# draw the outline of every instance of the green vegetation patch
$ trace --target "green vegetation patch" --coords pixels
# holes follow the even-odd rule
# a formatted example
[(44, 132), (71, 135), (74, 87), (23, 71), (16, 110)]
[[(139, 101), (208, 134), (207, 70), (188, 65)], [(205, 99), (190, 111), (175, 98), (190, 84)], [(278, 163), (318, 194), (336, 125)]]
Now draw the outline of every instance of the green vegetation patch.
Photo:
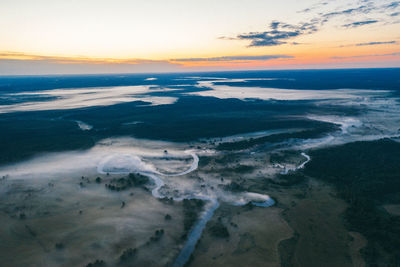
[(135, 248), (129, 248), (125, 250), (124, 250), (119, 259), (120, 259), (120, 263), (125, 263), (129, 262), (135, 257), (137, 253), (137, 249)]
[(242, 192), (246, 191), (246, 188), (241, 184), (234, 182), (232, 182), (228, 184), (223, 186), (226, 191), (237, 192)]
[(93, 262), (86, 265), (86, 267), (105, 267), (106, 265), (106, 263), (102, 260), (97, 260)]
[(222, 222), (218, 220), (218, 221), (212, 223), (208, 230), (209, 230), (210, 234), (215, 237), (222, 238), (229, 238), (229, 236), (230, 236), (227, 228)]
[(121, 191), (134, 187), (142, 186), (148, 183), (150, 179), (146, 176), (142, 175), (138, 173), (130, 173), (128, 177), (113, 179), (107, 184), (105, 184), (105, 187), (111, 190), (116, 191)]

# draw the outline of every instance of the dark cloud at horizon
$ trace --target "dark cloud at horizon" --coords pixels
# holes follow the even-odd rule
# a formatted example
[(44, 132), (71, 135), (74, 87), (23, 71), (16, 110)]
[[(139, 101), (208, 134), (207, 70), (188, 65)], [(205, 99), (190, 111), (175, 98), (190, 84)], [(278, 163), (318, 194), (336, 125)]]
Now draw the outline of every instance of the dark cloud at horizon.
[(323, 6), (328, 5), (329, 3), (325, 1), (324, 1), (317, 3), (310, 7), (299, 11), (296, 13), (308, 13)]
[(78, 74), (83, 73), (87, 74), (110, 73), (120, 73), (173, 72), (178, 72), (188, 68), (183, 64), (186, 62), (231, 62), (240, 64), (245, 62), (266, 61), (275, 59), (286, 60), (294, 59), (294, 56), (288, 55), (255, 55), (227, 56), (204, 58), (186, 58), (162, 60), (136, 59), (117, 60), (113, 59), (96, 59), (82, 58), (45, 56), (15, 52), (0, 52), (0, 75), (17, 75), (24, 74), (28, 75), (49, 74)]
[(398, 7), (400, 7), (400, 1), (395, 1), (391, 2), (391, 3), (384, 6), (386, 9), (394, 9)]
[(367, 20), (363, 21), (358, 21), (342, 25), (342, 27), (347, 28), (355, 28), (366, 25), (374, 24), (380, 22), (377, 20)]
[[(320, 13), (308, 22), (302, 22), (296, 25), (286, 23), (279, 21), (272, 21), (269, 25), (269, 29), (265, 31), (242, 33), (234, 37), (220, 37), (220, 39), (231, 40), (241, 40), (250, 42), (248, 47), (260, 47), (277, 46), (287, 44), (298, 44), (295, 42), (290, 42), (288, 41), (300, 36), (311, 34), (319, 31), (324, 24), (333, 19), (340, 16), (348, 16), (363, 15), (388, 12), (389, 10), (392, 12), (400, 6), (400, 1), (393, 1), (389, 3), (377, 5), (375, 1), (371, 0), (361, 0), (359, 6), (334, 11), (326, 13)], [(370, 19), (366, 20), (355, 21), (342, 25), (342, 28), (349, 29), (374, 24), (381, 22), (380, 19)], [(323, 1), (301, 11), (297, 13), (309, 13), (314, 10), (329, 4), (328, 2)], [(387, 15), (391, 17), (399, 16), (400, 12), (396, 12)], [(393, 21), (390, 23), (399, 23)]]
[(298, 25), (294, 25), (281, 22), (277, 21), (272, 21), (270, 24), (270, 30), (262, 32), (252, 32), (238, 35), (235, 39), (244, 40), (249, 40), (250, 42), (249, 47), (266, 46), (274, 46), (284, 44), (290, 39), (301, 35), (308, 34), (318, 31), (317, 24), (316, 20), (309, 23), (302, 23)]
[(385, 45), (394, 45), (399, 44), (399, 41), (392, 40), (390, 41), (375, 41), (367, 42), (357, 43), (345, 45), (337, 46), (340, 47), (357, 47), (368, 46)]
[(327, 13), (321, 16), (327, 20), (337, 16), (346, 15), (352, 15), (358, 13), (365, 14), (369, 14), (375, 8), (370, 4), (366, 5), (363, 5), (355, 8), (351, 8)]
[(395, 53), (378, 54), (363, 55), (351, 56), (337, 56), (329, 57), (332, 59), (342, 59), (357, 58), (374, 57), (392, 56), (400, 56), (400, 52), (393, 52)]
[(356, 46), (369, 46), (378, 45), (393, 44), (398, 44), (398, 42), (396, 41), (384, 41), (382, 42), (372, 42), (360, 43), (353, 45)]
[(259, 55), (257, 56), (227, 56), (221, 57), (201, 58), (188, 58), (174, 59), (170, 59), (170, 61), (177, 62), (200, 62), (205, 61), (216, 62), (237, 61), (263, 61), (275, 59), (291, 59), (295, 57), (288, 55)]

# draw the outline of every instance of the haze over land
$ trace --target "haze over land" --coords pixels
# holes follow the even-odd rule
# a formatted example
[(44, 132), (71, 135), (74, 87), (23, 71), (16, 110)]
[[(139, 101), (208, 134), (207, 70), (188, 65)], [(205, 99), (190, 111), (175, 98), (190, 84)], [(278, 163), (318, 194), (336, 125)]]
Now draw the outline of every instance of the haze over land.
[[(63, 266), (92, 264), (177, 266), (210, 264), (224, 266), (235, 263), (243, 267), (250, 261), (257, 266), (291, 265), (298, 260), (303, 267), (310, 258), (302, 258), (304, 253), (310, 253), (314, 266), (320, 266), (328, 258), (332, 266), (397, 261), (392, 248), (396, 247), (396, 239), (382, 239), (360, 225), (347, 226), (341, 219), (346, 210), (359, 208), (346, 203), (347, 197), (333, 196), (350, 183), (326, 183), (318, 170), (324, 163), (324, 149), (358, 141), (377, 142), (383, 138), (393, 140), (392, 148), (399, 139), (400, 112), (398, 82), (399, 69), (369, 69), (365, 70), (270, 71), (178, 74), (75, 76), (23, 77), (0, 77), (1, 93), (1, 168), (1, 216), (6, 225), (0, 236), (6, 241), (0, 248), (0, 257), (11, 266), (41, 264)], [(391, 220), (397, 219), (398, 199), (390, 194), (397, 185), (386, 175), (377, 207), (387, 207)], [(301, 221), (304, 216), (312, 220), (321, 210), (328, 211), (310, 231), (302, 229), (309, 223)], [(314, 242), (321, 242), (328, 252), (313, 250)], [(359, 183), (360, 188), (368, 188), (374, 180)], [(385, 234), (386, 228), (374, 225), (380, 236)], [(15, 256), (22, 247), (32, 253)], [(369, 220), (346, 215), (343, 220)], [(325, 235), (325, 226), (333, 233), (332, 237)], [(387, 149), (375, 155), (391, 155)], [(308, 240), (313, 235), (319, 235), (319, 241)], [(374, 209), (373, 216), (384, 216)], [(394, 167), (399, 158), (393, 154)], [(397, 177), (399, 171), (395, 168), (392, 173)], [(357, 153), (369, 153), (367, 148)]]
[(336, 1), (304, 0), (265, 1), (125, 0), (110, 1), (102, 0), (2, 0), (0, 11), (0, 194), (0, 266), (84, 266), (88, 267), (125, 266), (201, 267), (205, 266), (360, 267), (400, 267), (400, 0), (340, 0)]

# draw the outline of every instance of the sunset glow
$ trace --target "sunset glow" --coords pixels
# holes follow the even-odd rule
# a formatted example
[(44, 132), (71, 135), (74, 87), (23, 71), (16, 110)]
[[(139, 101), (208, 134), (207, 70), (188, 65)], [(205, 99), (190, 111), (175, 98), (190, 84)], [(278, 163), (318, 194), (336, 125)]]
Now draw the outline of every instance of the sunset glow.
[(152, 72), (163, 72), (236, 69), (336, 68), (341, 67), (400, 67), (400, 27), (400, 2), (391, 0), (373, 1), (344, 0), (327, 2), (315, 1), (265, 1), (253, 0), (244, 2), (238, 1), (185, 1), (181, 0), (165, 1), (158, 0), (146, 1), (120, 1), (116, 4), (108, 1), (48, 1), (6, 0), (1, 3), (0, 16), (0, 71), (2, 75), (15, 74), (148, 72), (150, 64)]

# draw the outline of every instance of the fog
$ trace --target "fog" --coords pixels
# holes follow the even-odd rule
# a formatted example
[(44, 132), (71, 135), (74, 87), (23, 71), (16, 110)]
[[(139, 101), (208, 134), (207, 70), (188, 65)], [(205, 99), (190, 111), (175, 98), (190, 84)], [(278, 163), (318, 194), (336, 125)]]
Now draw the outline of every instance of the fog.
[(154, 88), (151, 86), (117, 86), (115, 87), (79, 88), (71, 89), (64, 89), (44, 90), (32, 92), (13, 93), (5, 94), (2, 97), (17, 97), (21, 99), (32, 96), (38, 97), (39, 101), (30, 101), (7, 105), (0, 105), (0, 113), (6, 113), (20, 111), (58, 110), (84, 108), (82, 107), (105, 106), (128, 102), (141, 101), (149, 103), (149, 105), (159, 105), (172, 104), (176, 102), (178, 98), (167, 96), (152, 96), (147, 94), (154, 92), (167, 92), (177, 89), (166, 89)]
[(287, 89), (269, 88), (237, 86), (219, 85), (218, 82), (244, 82), (248, 80), (258, 80), (256, 79), (218, 79), (214, 80), (206, 80), (198, 81), (198, 87), (203, 88), (211, 88), (209, 90), (190, 93), (196, 95), (220, 98), (221, 99), (235, 98), (245, 100), (243, 99), (280, 100), (312, 100), (355, 99), (374, 96), (380, 96), (385, 95), (390, 92), (386, 90), (371, 90), (349, 89), (323, 90), (307, 90)]
[[(17, 204), (31, 196), (32, 214), (40, 214), (51, 205), (57, 206), (57, 211), (76, 212), (75, 208), (89, 210), (85, 222), (97, 229), (91, 235), (104, 231), (104, 226), (113, 241), (118, 239), (112, 235), (116, 230), (119, 239), (135, 231), (135, 237), (141, 242), (163, 222), (166, 210), (175, 217), (181, 216), (178, 208), (160, 204), (160, 199), (167, 198), (177, 202), (187, 199), (198, 199), (206, 201), (205, 209), (192, 229), (175, 263), (179, 266), (188, 260), (207, 222), (222, 202), (234, 206), (252, 205), (266, 208), (276, 204), (270, 196), (254, 192), (229, 190), (227, 186), (234, 178), (227, 176), (224, 180), (212, 171), (203, 171), (198, 169), (202, 156), (211, 157), (224, 154), (215, 150), (215, 145), (224, 142), (233, 142), (283, 133), (300, 131), (303, 129), (272, 129), (274, 130), (252, 132), (217, 138), (217, 142), (209, 144), (204, 140), (190, 144), (140, 139), (129, 137), (116, 137), (104, 139), (91, 148), (86, 150), (49, 153), (38, 155), (29, 160), (0, 167), (1, 182), (7, 185), (0, 188), (0, 198), (9, 201), (2, 204), (18, 211)], [(221, 98), (294, 100), (313, 100), (316, 107), (328, 106), (343, 107), (351, 107), (358, 111), (350, 114), (340, 113), (330, 114), (322, 109), (299, 117), (303, 119), (332, 123), (339, 126), (339, 130), (314, 139), (290, 139), (279, 144), (270, 150), (299, 150), (299, 163), (284, 163), (273, 166), (267, 162), (261, 163), (274, 170), (270, 174), (286, 174), (304, 167), (312, 158), (306, 153), (311, 149), (357, 141), (400, 137), (400, 107), (398, 99), (391, 96), (389, 91), (344, 89), (338, 90), (297, 90), (266, 88), (223, 86), (217, 84), (221, 79), (212, 78), (211, 81), (202, 79), (197, 86), (211, 89), (190, 94)], [(0, 113), (35, 110), (68, 109), (106, 105), (141, 100), (153, 105), (172, 104), (178, 101), (176, 97), (158, 97), (148, 96), (149, 92), (167, 92), (174, 89), (151, 88), (150, 86), (123, 86), (103, 88), (63, 89), (14, 94), (10, 95), (23, 97), (29, 95), (55, 98), (46, 101), (28, 102), (0, 106)], [(95, 178), (109, 179), (126, 177), (129, 173), (138, 173), (148, 177), (150, 181), (142, 192), (135, 192), (135, 199), (127, 192), (116, 193), (94, 183)], [(76, 121), (79, 128), (84, 131), (91, 130), (92, 126), (82, 121)], [(179, 229), (171, 229), (171, 240), (179, 238)], [(226, 79), (221, 81), (240, 82), (244, 81), (239, 79), (231, 80)], [(101, 213), (97, 205), (101, 205), (107, 212)], [(242, 153), (266, 153), (254, 150)], [(79, 227), (73, 226), (71, 232), (78, 231)], [(103, 244), (111, 245), (111, 241), (103, 240)], [(81, 232), (76, 242), (85, 235)], [(142, 123), (134, 120), (131, 124)], [(129, 207), (125, 208), (125, 203), (130, 203)]]
[[(185, 199), (199, 199), (207, 202), (204, 212), (189, 234), (184, 246), (175, 264), (185, 263), (189, 258), (206, 224), (221, 201), (237, 206), (241, 206), (251, 203), (260, 207), (268, 207), (274, 205), (274, 201), (267, 195), (249, 192), (231, 192), (219, 187), (220, 181), (212, 177), (208, 179), (200, 179), (185, 177), (198, 169), (199, 158), (197, 154), (208, 155), (213, 152), (205, 150), (183, 150), (184, 146), (177, 144), (129, 138), (104, 139), (91, 149), (84, 151), (74, 151), (62, 153), (54, 153), (40, 156), (28, 161), (1, 168), (0, 175), (11, 181), (27, 180), (29, 184), (42, 184), (45, 178), (52, 180), (57, 179), (61, 180), (68, 176), (77, 178), (82, 175), (90, 177), (94, 177), (99, 174), (104, 176), (117, 177), (131, 173), (139, 173), (148, 177), (152, 182), (151, 189), (152, 196), (157, 199), (166, 198), (171, 198), (175, 201), (181, 201)], [(111, 225), (119, 230), (138, 225), (137, 218), (114, 218), (109, 217), (96, 222), (103, 225)], [(85, 191), (96, 199), (104, 195), (104, 187), (100, 189)], [(74, 186), (72, 182), (69, 187), (57, 187), (58, 192), (63, 195), (70, 191)], [(148, 210), (136, 210), (135, 217), (139, 215), (143, 217)], [(163, 169), (172, 169), (171, 162), (177, 171), (173, 172), (163, 173)], [(157, 164), (152, 163), (153, 158)], [(187, 157), (192, 158), (189, 162)], [(103, 201), (103, 205), (107, 204)]]

